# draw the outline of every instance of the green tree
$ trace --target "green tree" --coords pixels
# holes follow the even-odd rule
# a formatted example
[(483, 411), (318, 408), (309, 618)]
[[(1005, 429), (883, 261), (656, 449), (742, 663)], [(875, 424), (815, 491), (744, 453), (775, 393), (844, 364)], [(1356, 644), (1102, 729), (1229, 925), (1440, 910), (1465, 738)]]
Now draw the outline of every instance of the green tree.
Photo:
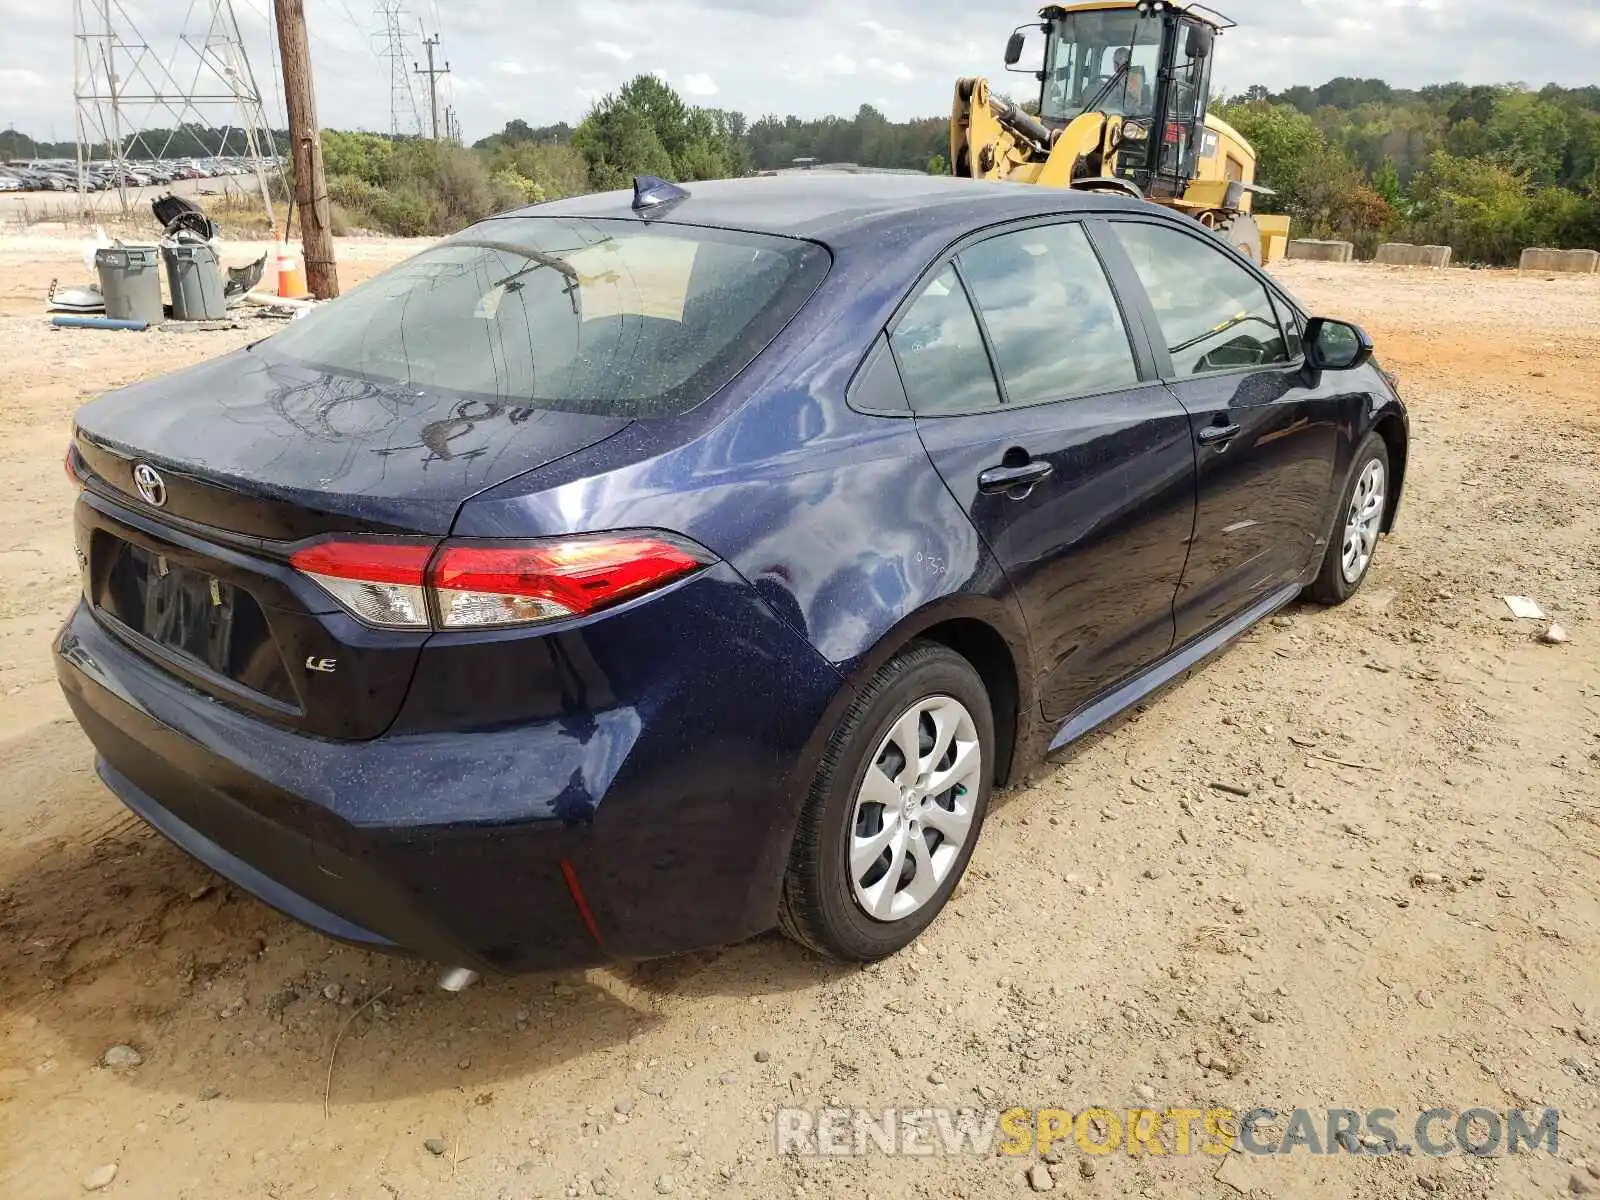
[(607, 97), (598, 103), (574, 133), (573, 146), (587, 161), (591, 186), (602, 191), (629, 186), (634, 176), (648, 174), (668, 178), (676, 178), (672, 159), (647, 117), (614, 97)]
[(1528, 181), (1517, 172), (1490, 158), (1460, 158), (1439, 150), (1412, 185), (1411, 194), (1414, 206), (1412, 235), (1415, 240), (1451, 245), (1464, 261), (1507, 265), (1517, 260), (1520, 250), (1531, 244), (1532, 225)]
[(325, 173), (329, 176), (342, 176), (356, 178), (374, 185), (381, 185), (389, 179), (393, 171), (393, 159), (396, 143), (394, 139), (369, 133), (322, 130), (321, 137)]
[(1218, 113), (1250, 142), (1258, 157), (1257, 180), (1273, 188), (1276, 193), (1265, 206), (1275, 211), (1292, 211), (1303, 199), (1308, 172), (1326, 151), (1326, 141), (1309, 116), (1289, 104), (1250, 103), (1222, 106)]
[(1485, 131), (1489, 147), (1498, 159), (1536, 185), (1552, 186), (1560, 181), (1573, 130), (1567, 114), (1560, 106), (1528, 93), (1510, 92), (1499, 97)]
[(1402, 191), (1397, 169), (1392, 161), (1385, 160), (1382, 167), (1372, 177), (1372, 187), (1392, 208), (1398, 208), (1402, 202)]
[(591, 183), (598, 188), (624, 187), (637, 175), (650, 174), (676, 180), (723, 178), (743, 174), (748, 166), (747, 128), (743, 114), (686, 105), (671, 87), (654, 75), (641, 75), (597, 103), (573, 135), (573, 145), (588, 162)]
[(488, 156), (492, 173), (510, 172), (536, 184), (543, 199), (552, 200), (580, 194), (589, 190), (589, 166), (583, 155), (574, 146), (552, 142), (543, 144), (525, 143), (502, 147)]

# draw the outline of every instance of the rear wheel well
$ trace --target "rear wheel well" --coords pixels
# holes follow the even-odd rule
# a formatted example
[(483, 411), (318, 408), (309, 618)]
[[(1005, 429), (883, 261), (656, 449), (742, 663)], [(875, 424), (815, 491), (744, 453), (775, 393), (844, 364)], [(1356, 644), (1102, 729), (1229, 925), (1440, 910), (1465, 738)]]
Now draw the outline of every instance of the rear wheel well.
[(1399, 417), (1391, 414), (1380, 419), (1375, 426), (1375, 431), (1385, 442), (1389, 457), (1391, 478), (1386, 501), (1386, 510), (1381, 528), (1385, 533), (1391, 530), (1404, 483), (1407, 459), (1407, 441), (1404, 427)]
[(933, 626), (918, 633), (917, 639), (941, 644), (966, 659), (978, 673), (983, 682), (991, 702), (996, 744), (994, 784), (1004, 787), (1012, 772), (1018, 733), (1019, 690), (1014, 659), (1004, 638), (991, 626), (975, 619), (953, 619)]

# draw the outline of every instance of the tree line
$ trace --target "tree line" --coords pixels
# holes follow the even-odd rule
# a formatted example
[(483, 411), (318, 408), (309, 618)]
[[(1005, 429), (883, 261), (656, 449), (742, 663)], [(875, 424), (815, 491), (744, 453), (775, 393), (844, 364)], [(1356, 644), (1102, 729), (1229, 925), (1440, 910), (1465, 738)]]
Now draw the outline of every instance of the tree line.
[[(1384, 239), (1451, 245), (1462, 262), (1509, 265), (1526, 246), (1600, 247), (1600, 86), (1575, 89), (1443, 84), (1407, 91), (1374, 79), (1337, 78), (1319, 87), (1293, 87), (1277, 94), (1259, 85), (1236, 97), (1217, 97), (1213, 110), (1247, 137), (1261, 157), (1257, 177), (1277, 194), (1260, 200), (1263, 210), (1291, 214), (1300, 236), (1351, 239), (1366, 256)], [(851, 118), (763, 117), (751, 123), (737, 112), (690, 107), (656, 77), (642, 75), (599, 103), (579, 126), (533, 129), (518, 121), (477, 145), (497, 171), (532, 195), (566, 194), (585, 180), (593, 188), (620, 186), (638, 172), (689, 181), (787, 167), (799, 159), (945, 172), (949, 121), (941, 116), (894, 122), (867, 104)]]
[(1262, 207), (1294, 216), (1301, 236), (1338, 237), (1369, 251), (1381, 239), (1451, 245), (1460, 261), (1511, 265), (1525, 247), (1600, 248), (1600, 87), (1573, 88), (1440, 84), (1416, 90), (1397, 89), (1378, 79), (1338, 78), (1317, 88), (1295, 87), (1276, 94), (1256, 86), (1214, 108), (1252, 143), (1261, 158), (1259, 178), (1277, 191)]
[[(1258, 85), (1235, 97), (1216, 97), (1213, 109), (1252, 142), (1260, 157), (1258, 179), (1277, 193), (1257, 201), (1264, 210), (1292, 214), (1298, 235), (1350, 239), (1366, 254), (1382, 239), (1450, 244), (1462, 262), (1512, 264), (1525, 246), (1600, 247), (1600, 88), (1442, 85), (1407, 91), (1375, 79), (1337, 78), (1317, 87), (1294, 87), (1276, 93)], [(371, 133), (323, 131), (324, 157), (340, 223), (406, 235), (446, 233), (498, 209), (625, 185), (638, 173), (679, 181), (731, 177), (792, 166), (799, 159), (945, 173), (949, 123), (944, 116), (895, 121), (866, 104), (851, 117), (764, 116), (753, 121), (737, 111), (691, 105), (656, 75), (640, 75), (597, 102), (579, 124), (531, 125), (520, 118), (470, 147)], [(185, 126), (172, 138), (170, 156), (197, 156), (222, 150), (219, 133)], [(0, 134), (0, 158), (71, 156), (72, 145), (41, 146), (8, 129)], [(165, 131), (146, 131), (145, 145), (162, 145)], [(271, 141), (286, 150), (287, 135), (274, 130)]]
[[(185, 123), (173, 129), (152, 128), (129, 136), (126, 146), (127, 156), (137, 159), (209, 159), (219, 157), (245, 157), (248, 153), (248, 140), (242, 127), (215, 128), (201, 124)], [(77, 160), (77, 145), (73, 141), (53, 142), (37, 140), (14, 128), (0, 129), (0, 162), (44, 160)], [(291, 142), (287, 131), (259, 129), (256, 142), (263, 152), (289, 155)], [(91, 149), (91, 159), (97, 161), (108, 159), (106, 147), (97, 143)]]

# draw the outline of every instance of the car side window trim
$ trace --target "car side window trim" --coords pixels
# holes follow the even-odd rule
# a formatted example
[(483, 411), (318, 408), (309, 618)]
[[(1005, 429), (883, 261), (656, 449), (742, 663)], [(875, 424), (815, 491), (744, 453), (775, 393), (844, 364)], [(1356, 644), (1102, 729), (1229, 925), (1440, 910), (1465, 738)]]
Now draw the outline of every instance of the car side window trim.
[[(1163, 383), (1143, 312), (1130, 307), (1117, 284), (1111, 265), (1092, 235), (1092, 223), (1103, 215), (1094, 213), (1057, 214), (1025, 218), (977, 230), (961, 239), (929, 264), (886, 322), (883, 333), (898, 369), (900, 365), (892, 334), (909, 309), (916, 303), (931, 280), (935, 279), (948, 267), (953, 267), (979, 328), (992, 375), (1001, 399), (1001, 406), (910, 414), (920, 419), (930, 420), (1031, 408), (1141, 390)], [(1133, 384), (1080, 391), (1026, 403), (1012, 403), (998, 365), (992, 338), (980, 307), (976, 304), (958, 258), (961, 253), (985, 241), (1035, 228), (1067, 224), (1081, 225), (1106, 277), (1125, 329), (1138, 378)], [(871, 410), (874, 415), (892, 415)]]
[[(1286, 348), (1291, 345), (1299, 347), (1298, 352), (1292, 354), (1289, 365), (1300, 367), (1304, 365), (1304, 323), (1297, 307), (1278, 288), (1268, 286), (1269, 300), (1280, 326), (1280, 334), (1284, 337)], [(1284, 323), (1286, 320), (1294, 322), (1294, 336), (1291, 343), (1289, 336), (1290, 330)]]
[(975, 319), (991, 372), (997, 386), (1001, 410), (1014, 407), (1004, 374), (1001, 370), (999, 359), (988, 323), (969, 282), (958, 252), (949, 261)]
[(1160, 326), (1153, 306), (1132, 262), (1111, 227), (1111, 218), (1099, 216), (1083, 222), (1091, 243), (1105, 268), (1118, 302), (1125, 314), (1132, 314), (1129, 322), (1130, 334), (1136, 329), (1141, 361), (1150, 363), (1151, 378), (1164, 383), (1174, 376), (1173, 362), (1164, 337), (1159, 335)]
[(1281, 295), (1268, 277), (1242, 256), (1223, 253), (1223, 244), (1212, 245), (1205, 240), (1212, 236), (1202, 230), (1192, 231), (1175, 222), (1148, 218), (1141, 214), (1119, 214), (1102, 217), (1101, 238), (1105, 257), (1118, 262), (1118, 274), (1112, 280), (1119, 289), (1127, 287), (1143, 315), (1147, 339), (1159, 366), (1159, 378), (1167, 384), (1188, 380), (1210, 380), (1257, 373), (1266, 370), (1291, 371), (1303, 366), (1303, 355), (1285, 362), (1228, 367), (1190, 374), (1179, 374), (1163, 336), (1152, 336), (1151, 332), (1161, 329), (1154, 306), (1129, 257), (1111, 227), (1116, 224), (1139, 224), (1171, 229), (1208, 247), (1242, 270), (1260, 285), (1282, 333), (1281, 322), (1275, 297)]
[[(1007, 407), (1007, 397), (994, 352), (980, 313), (953, 255), (947, 254), (923, 275), (887, 324), (881, 335), (900, 379), (902, 390), (906, 392), (910, 416), (921, 419), (933, 419), (948, 416), (964, 416), (1001, 411)], [(998, 403), (970, 408), (954, 408), (938, 411), (919, 411), (912, 396), (912, 389), (906, 383), (907, 374), (900, 349), (894, 336), (902, 322), (933, 284), (947, 270), (953, 275), (977, 330)]]
[(846, 401), (850, 408), (865, 414), (907, 419), (913, 415), (900, 370), (887, 331), (879, 334), (863, 358), (845, 391)]

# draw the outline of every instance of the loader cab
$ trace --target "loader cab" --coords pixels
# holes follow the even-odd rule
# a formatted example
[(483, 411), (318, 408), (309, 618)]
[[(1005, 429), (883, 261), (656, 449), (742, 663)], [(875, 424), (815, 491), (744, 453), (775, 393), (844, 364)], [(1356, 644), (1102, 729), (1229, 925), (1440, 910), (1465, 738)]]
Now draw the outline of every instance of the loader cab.
[[(1048, 125), (1063, 127), (1091, 110), (1123, 118), (1121, 140), (1102, 172), (1134, 182), (1152, 200), (1181, 196), (1198, 171), (1198, 161), (1207, 151), (1206, 113), (1215, 35), (1234, 23), (1200, 5), (1178, 6), (1165, 0), (1103, 0), (1098, 4), (1046, 7), (1040, 13), (1045, 40), (1038, 115)], [(1008, 64), (1015, 61), (1016, 38), (1007, 48)]]

